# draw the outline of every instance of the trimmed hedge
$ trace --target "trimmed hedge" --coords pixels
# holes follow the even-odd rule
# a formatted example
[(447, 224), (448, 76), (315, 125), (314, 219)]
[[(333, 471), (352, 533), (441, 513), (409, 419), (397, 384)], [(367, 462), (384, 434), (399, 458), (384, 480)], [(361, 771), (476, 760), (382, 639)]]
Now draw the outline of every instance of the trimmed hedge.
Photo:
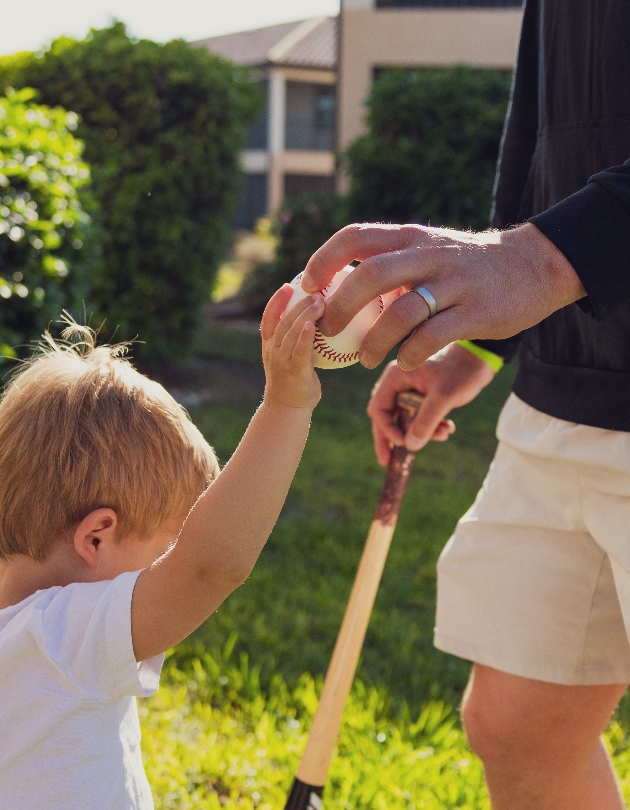
[(411, 222), (482, 230), (488, 226), (492, 187), (504, 119), (509, 96), (510, 74), (504, 71), (457, 66), (450, 68), (411, 70), (395, 69), (383, 71), (374, 83), (368, 102), (368, 133), (353, 143), (347, 150), (346, 160), (351, 179), (349, 198), (349, 214), (352, 220), (362, 221)]
[(34, 104), (35, 90), (26, 88), (0, 99), (0, 359), (16, 356), (15, 347), (41, 334), (52, 319), (58, 318), (62, 310), (78, 306), (88, 293), (83, 245), (90, 219), (85, 209), (91, 204), (83, 191), (90, 178), (89, 168), (82, 159), (83, 143), (72, 134), (77, 126), (77, 116), (63, 109)]
[(179, 39), (161, 45), (150, 41), (130, 39), (122, 22), (91, 32), (83, 42), (59, 37), (44, 54), (22, 54), (0, 60), (0, 85), (34, 86), (43, 102), (76, 111), (81, 118), (76, 134), (85, 141), (85, 158), (92, 165), (93, 192), (100, 205), (105, 233), (102, 271), (95, 275), (90, 302), (107, 319), (110, 331), (118, 326), (117, 339), (138, 338), (147, 344), (136, 347), (135, 353), (155, 359), (181, 357), (189, 346), (227, 244), (231, 214), (240, 188), (239, 152), (245, 141), (247, 127), (258, 111), (261, 97), (248, 72), (199, 48), (192, 48)]

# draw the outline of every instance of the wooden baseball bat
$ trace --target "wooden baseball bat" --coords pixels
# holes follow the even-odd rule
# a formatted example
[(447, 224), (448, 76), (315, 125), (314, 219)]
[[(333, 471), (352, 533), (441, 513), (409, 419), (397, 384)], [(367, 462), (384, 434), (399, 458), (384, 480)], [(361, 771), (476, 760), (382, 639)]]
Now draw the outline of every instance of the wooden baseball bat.
[[(328, 670), (320, 700), (300, 764), (284, 810), (319, 810), (323, 806), (321, 797), (326, 780), (334, 747), (337, 741), (343, 712), (352, 683), (401, 504), (415, 454), (404, 447), (395, 447), (392, 452), (386, 478), (369, 532)], [(412, 390), (399, 393), (397, 399), (399, 426), (405, 433), (413, 420), (423, 399), (421, 394)]]

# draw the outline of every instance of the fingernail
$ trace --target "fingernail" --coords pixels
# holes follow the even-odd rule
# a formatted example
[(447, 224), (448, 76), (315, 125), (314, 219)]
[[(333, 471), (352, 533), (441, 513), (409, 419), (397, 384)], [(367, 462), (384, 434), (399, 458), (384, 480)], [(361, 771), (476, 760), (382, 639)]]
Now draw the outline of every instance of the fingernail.
[(310, 275), (306, 273), (304, 273), (301, 280), (301, 286), (304, 291), (313, 293), (318, 292), (317, 286), (314, 283)]
[(405, 437), (405, 446), (408, 450), (412, 452), (416, 452), (422, 448), (423, 444), (421, 439), (414, 435)]
[(413, 369), (405, 363), (404, 360), (399, 357), (398, 356), (397, 361), (398, 365), (401, 370), (406, 371), (410, 371)]
[(371, 369), (375, 368), (378, 364), (378, 362), (375, 363), (366, 356), (360, 353), (359, 357), (359, 361), (362, 366), (367, 369)]

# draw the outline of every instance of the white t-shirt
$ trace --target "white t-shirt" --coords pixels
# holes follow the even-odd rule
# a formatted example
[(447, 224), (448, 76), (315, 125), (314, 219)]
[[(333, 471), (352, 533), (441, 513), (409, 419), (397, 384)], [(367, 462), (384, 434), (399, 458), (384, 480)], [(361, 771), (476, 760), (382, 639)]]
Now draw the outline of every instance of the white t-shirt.
[(134, 657), (131, 634), (131, 599), (138, 572), (122, 574), (113, 580), (94, 583), (78, 583), (41, 590), (16, 605), (0, 610), (0, 810), (148, 810), (154, 806), (141, 759), (139, 723), (135, 696), (148, 696), (157, 690), (163, 654), (138, 664)]

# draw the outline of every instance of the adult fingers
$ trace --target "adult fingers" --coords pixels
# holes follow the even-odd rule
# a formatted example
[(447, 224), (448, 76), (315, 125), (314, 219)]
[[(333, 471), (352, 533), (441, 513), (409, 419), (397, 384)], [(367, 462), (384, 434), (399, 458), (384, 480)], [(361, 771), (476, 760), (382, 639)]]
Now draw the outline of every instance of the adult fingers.
[(360, 347), (360, 361), (366, 368), (373, 368), (380, 364), (390, 350), (407, 336), (420, 324), (429, 318), (430, 314), (429, 306), (424, 299), (415, 291), (410, 291), (402, 295), (394, 301), (384, 310), (365, 336)]
[(376, 421), (372, 421), (372, 431), (374, 447), (378, 463), (382, 466), (387, 466), (391, 455), (392, 443), (380, 429), (379, 425)]
[(402, 445), (404, 441), (404, 434), (396, 424), (394, 420), (395, 405), (390, 406), (386, 403), (371, 402), (368, 408), (368, 414), (372, 420), (372, 424), (377, 430), (380, 436), (384, 437), (387, 442), (396, 445)]
[[(473, 339), (478, 336), (476, 326), (462, 306), (453, 306), (422, 322), (408, 339), (402, 345), (398, 353), (398, 365), (404, 370), (409, 371), (416, 368), (435, 353), (457, 339)], [(361, 356), (361, 362), (366, 365)]]
[(344, 280), (327, 301), (326, 312), (318, 325), (323, 334), (330, 335), (336, 334), (347, 325), (357, 312), (380, 294), (389, 293), (394, 290), (407, 289), (430, 280), (435, 289), (434, 296), (440, 296), (441, 301), (440, 306), (448, 306), (452, 300), (454, 283), (450, 280), (439, 282), (433, 280), (435, 271), (443, 261), (443, 255), (430, 247), (426, 248), (415, 247), (409, 249), (375, 255), (365, 260)]
[[(382, 466), (388, 465), (393, 447), (401, 444), (401, 441), (393, 441), (382, 429), (382, 422), (375, 418), (372, 419), (372, 431), (374, 447), (378, 463)], [(445, 442), (455, 431), (455, 424), (449, 419), (442, 419), (437, 425), (433, 434), (430, 439), (434, 441)]]
[(445, 417), (451, 408), (449, 401), (433, 393), (429, 392), (426, 396), (412, 424), (406, 433), (404, 443), (407, 449), (416, 452), (426, 445), (433, 438), (440, 439), (443, 434), (441, 429), (448, 423)]
[(293, 289), (289, 284), (285, 284), (278, 290), (277, 290), (268, 302), (262, 316), (260, 329), (263, 340), (268, 340), (273, 336), (287, 305), (293, 294)]
[(422, 227), (412, 225), (352, 224), (339, 231), (314, 253), (307, 263), (301, 283), (303, 290), (313, 292), (323, 289), (331, 280), (335, 273), (355, 260), (363, 261), (372, 256), (406, 248), (421, 236)]
[(397, 410), (396, 401), (397, 394), (401, 391), (413, 389), (423, 392), (425, 390), (422, 375), (417, 373), (413, 375), (402, 371), (393, 360), (386, 368), (374, 387), (367, 408), (367, 413), (382, 435), (390, 442), (396, 445), (403, 445), (404, 435), (395, 423), (394, 417)]
[(455, 425), (453, 421), (449, 419), (441, 421), (432, 437), (432, 441), (446, 442), (455, 431)]

